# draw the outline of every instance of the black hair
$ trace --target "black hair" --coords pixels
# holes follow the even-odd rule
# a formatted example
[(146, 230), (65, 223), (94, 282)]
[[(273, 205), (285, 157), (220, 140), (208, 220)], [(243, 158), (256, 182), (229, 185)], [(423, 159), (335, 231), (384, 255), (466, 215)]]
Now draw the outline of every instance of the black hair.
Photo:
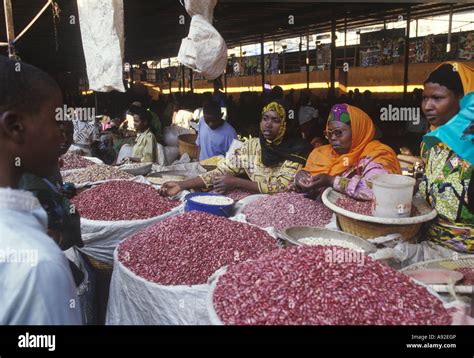
[(210, 115), (214, 116), (218, 118), (222, 118), (222, 114), (220, 105), (216, 102), (216, 101), (212, 100), (207, 102), (203, 104), (203, 110), (204, 114)]
[(51, 99), (51, 94), (56, 91), (60, 92), (59, 86), (50, 75), (35, 67), (26, 63), (9, 59), (0, 55), (0, 113), (10, 110), (15, 110), (23, 113), (32, 114), (39, 112), (44, 103)]
[(139, 116), (142, 121), (146, 121), (147, 122), (149, 126), (151, 126), (152, 118), (151, 114), (145, 109), (144, 108), (133, 105), (129, 107), (129, 112), (132, 116), (135, 115)]
[(270, 95), (271, 101), (275, 100), (282, 99), (284, 95), (284, 91), (283, 91), (282, 87), (278, 86), (276, 86), (272, 88)]
[(456, 95), (460, 96), (464, 96), (464, 91), (462, 82), (459, 73), (455, 70), (451, 64), (443, 64), (433, 71), (425, 81), (424, 84), (429, 83), (436, 83), (447, 88), (452, 91)]

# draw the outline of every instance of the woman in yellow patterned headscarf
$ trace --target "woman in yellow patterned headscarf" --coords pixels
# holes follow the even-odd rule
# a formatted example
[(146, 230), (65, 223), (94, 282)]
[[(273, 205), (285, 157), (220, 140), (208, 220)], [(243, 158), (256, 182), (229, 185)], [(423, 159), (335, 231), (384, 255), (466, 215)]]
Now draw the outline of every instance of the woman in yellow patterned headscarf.
[[(272, 102), (263, 109), (260, 125), (260, 138), (253, 138), (243, 143), (241, 147), (237, 149), (232, 153), (228, 153), (226, 160), (221, 161), (216, 169), (195, 178), (180, 182), (169, 182), (162, 185), (161, 194), (170, 196), (175, 195), (183, 190), (207, 188), (222, 194), (233, 189), (242, 189), (250, 192), (270, 194), (287, 191), (289, 185), (293, 180), (294, 176), (304, 165), (308, 155), (312, 148), (310, 144), (288, 132), (290, 126), (285, 108), (277, 102)], [(242, 174), (246, 175), (249, 179), (239, 178)]]
[[(262, 109), (262, 120), (260, 126), (261, 131), (260, 136), (260, 141), (262, 154), (262, 160), (263, 164), (270, 167), (278, 164), (285, 160), (290, 160), (298, 163), (305, 164), (308, 155), (312, 148), (307, 142), (296, 136), (291, 135), (288, 131), (287, 114), (285, 108), (277, 102), (272, 102)], [(271, 133), (272, 128), (278, 129)]]

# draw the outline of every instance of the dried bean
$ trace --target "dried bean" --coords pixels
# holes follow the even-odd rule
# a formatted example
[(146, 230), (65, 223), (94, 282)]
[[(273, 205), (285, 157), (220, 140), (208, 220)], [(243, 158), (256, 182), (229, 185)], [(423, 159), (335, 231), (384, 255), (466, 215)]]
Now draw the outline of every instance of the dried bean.
[(372, 215), (372, 205), (373, 201), (364, 201), (356, 200), (347, 196), (343, 196), (343, 197), (337, 199), (336, 204), (338, 206), (346, 210), (357, 213), (363, 215), (373, 216)]
[(354, 260), (336, 260), (336, 257), (351, 257), (351, 253), (363, 255), (354, 251), (331, 246), (327, 247), (295, 247), (271, 252), (255, 260), (248, 261), (229, 267), (227, 273), (220, 277), (213, 295), (214, 307), (219, 317), (225, 324), (236, 325), (305, 325), (449, 325), (452, 321), (449, 312), (444, 308), (441, 301), (429, 293), (425, 287), (415, 284), (409, 277), (375, 261), (365, 256), (362, 264)]
[(120, 244), (118, 251), (120, 261), (137, 275), (150, 281), (165, 285), (187, 285), (204, 284), (215, 271), (223, 266), (241, 262), (250, 259), (254, 259), (277, 248), (276, 241), (264, 231), (246, 224), (202, 212), (193, 211), (167, 219), (132, 236)]
[(231, 191), (225, 193), (225, 195), (231, 198), (236, 201), (242, 200), (243, 199), (251, 195), (257, 194), (251, 192), (239, 189), (235, 189)]
[(82, 170), (77, 172), (68, 174), (63, 178), (65, 182), (71, 182), (79, 184), (91, 182), (91, 183), (96, 182), (107, 180), (116, 179), (130, 179), (134, 177), (132, 175), (108, 165), (99, 165), (95, 164)]
[(268, 227), (272, 226), (282, 230), (292, 226), (314, 226), (325, 227), (330, 221), (333, 213), (321, 202), (305, 198), (304, 195), (292, 192), (275, 194), (255, 201), (247, 205), (243, 212), (246, 216), (248, 222), (256, 225), (260, 227)]
[[(346, 210), (357, 213), (363, 215), (369, 216), (373, 216), (372, 210), (373, 204), (373, 200), (367, 201), (363, 201), (354, 199), (348, 196), (344, 196), (336, 199), (336, 205)], [(414, 206), (412, 206), (411, 213), (411, 217), (414, 217), (420, 215), (419, 210)]]
[(461, 284), (466, 285), (474, 285), (474, 270), (473, 268), (463, 267), (464, 268), (459, 268), (455, 270), (463, 274), (464, 276), (463, 281), (462, 279)]
[(68, 152), (60, 158), (61, 164), (62, 162), (61, 169), (62, 170), (68, 170), (84, 168), (89, 167), (94, 165), (95, 164), (91, 161), (71, 152)]
[(149, 185), (131, 181), (123, 181), (118, 180), (105, 183), (84, 191), (71, 200), (83, 218), (94, 220), (115, 221), (120, 220), (132, 220), (147, 219), (165, 214), (180, 204), (178, 200), (171, 200), (160, 195), (156, 189)]

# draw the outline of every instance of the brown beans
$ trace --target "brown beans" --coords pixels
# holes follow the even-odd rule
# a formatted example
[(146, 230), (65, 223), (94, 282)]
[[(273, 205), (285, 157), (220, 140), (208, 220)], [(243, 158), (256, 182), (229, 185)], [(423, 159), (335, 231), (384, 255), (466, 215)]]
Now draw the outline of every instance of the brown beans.
[(82, 217), (92, 220), (117, 221), (118, 220), (134, 220), (147, 219), (165, 214), (180, 204), (178, 200), (170, 200), (161, 196), (156, 189), (149, 185), (131, 181), (122, 181), (111, 181), (87, 190), (72, 199), (72, 202), (80, 213)]
[(117, 179), (130, 179), (134, 176), (108, 165), (100, 165), (94, 164), (94, 165), (79, 171), (65, 175), (63, 179), (66, 182), (70, 182), (79, 184), (86, 183), (91, 183), (108, 180)]
[(118, 250), (119, 260), (137, 275), (150, 281), (165, 285), (194, 285), (206, 283), (209, 277), (218, 269), (226, 265), (230, 265), (250, 259), (254, 259), (277, 248), (276, 241), (264, 231), (246, 224), (202, 212), (193, 211), (167, 219), (132, 236), (120, 244)]
[[(354, 199), (348, 196), (344, 196), (336, 200), (336, 205), (346, 210), (357, 213), (362, 215), (373, 216), (372, 212), (373, 200), (367, 201), (363, 201)], [(411, 213), (411, 217), (414, 217), (420, 215), (420, 211), (412, 204)]]
[(227, 273), (219, 278), (213, 294), (213, 301), (216, 312), (223, 323), (233, 325), (413, 325), (451, 325), (451, 317), (439, 299), (429, 293), (426, 288), (416, 284), (407, 276), (364, 256), (362, 261), (350, 259), (361, 254), (351, 250), (334, 247), (321, 247), (293, 247), (288, 249), (274, 251), (255, 260), (248, 261), (229, 267)]
[(456, 271), (461, 272), (464, 276), (463, 281), (462, 279), (461, 284), (466, 285), (474, 285), (474, 270), (473, 268), (469, 268), (465, 267), (464, 268), (460, 268), (456, 269)]
[(343, 197), (337, 199), (336, 204), (338, 206), (346, 210), (357, 213), (363, 215), (367, 215), (372, 216), (372, 209), (373, 201), (364, 201), (356, 200), (352, 198), (347, 196), (343, 196)]
[(95, 165), (92, 161), (86, 159), (76, 154), (69, 152), (68, 152), (60, 158), (60, 159), (62, 163), (60, 170), (68, 170), (84, 168)]
[(243, 199), (251, 195), (258, 194), (247, 191), (239, 189), (234, 189), (234, 190), (227, 192), (224, 195), (229, 197), (236, 201), (242, 200)]
[(247, 205), (243, 211), (246, 216), (247, 221), (260, 227), (275, 227), (279, 229), (284, 229), (293, 226), (317, 226), (322, 227), (327, 225), (330, 221), (333, 213), (321, 202), (305, 198), (303, 194), (299, 194), (292, 192), (275, 194), (255, 201)]

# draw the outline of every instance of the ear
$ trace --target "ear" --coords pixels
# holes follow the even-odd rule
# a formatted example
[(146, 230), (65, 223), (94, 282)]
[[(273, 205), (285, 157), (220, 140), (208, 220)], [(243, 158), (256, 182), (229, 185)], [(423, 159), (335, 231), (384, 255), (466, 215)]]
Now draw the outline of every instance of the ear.
[(23, 144), (26, 130), (24, 123), (24, 115), (19, 113), (15, 111), (7, 111), (0, 114), (0, 133), (1, 135), (10, 139), (19, 144)]

